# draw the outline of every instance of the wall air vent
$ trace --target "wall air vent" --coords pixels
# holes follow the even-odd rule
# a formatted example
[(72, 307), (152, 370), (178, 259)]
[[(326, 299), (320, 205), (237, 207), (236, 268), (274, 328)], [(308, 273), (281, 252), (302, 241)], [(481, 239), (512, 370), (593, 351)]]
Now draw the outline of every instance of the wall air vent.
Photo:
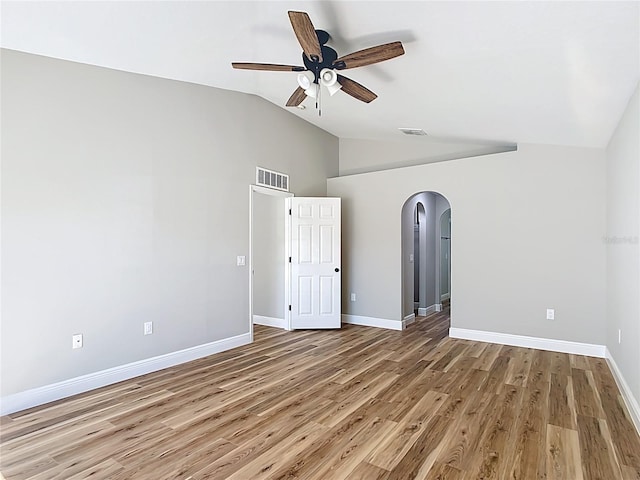
[(403, 133), (407, 135), (422, 136), (426, 136), (427, 134), (423, 129), (415, 128), (402, 128), (402, 127), (398, 129)]
[(289, 176), (285, 174), (265, 169), (261, 167), (256, 167), (256, 183), (257, 185), (279, 190), (289, 192)]

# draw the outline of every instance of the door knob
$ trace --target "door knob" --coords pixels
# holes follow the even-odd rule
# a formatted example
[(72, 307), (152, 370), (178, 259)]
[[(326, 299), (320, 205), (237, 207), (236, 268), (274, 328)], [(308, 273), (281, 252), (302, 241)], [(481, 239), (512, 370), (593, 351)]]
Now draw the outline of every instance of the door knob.
[(335, 272), (339, 272), (341, 270), (339, 268), (335, 268)]

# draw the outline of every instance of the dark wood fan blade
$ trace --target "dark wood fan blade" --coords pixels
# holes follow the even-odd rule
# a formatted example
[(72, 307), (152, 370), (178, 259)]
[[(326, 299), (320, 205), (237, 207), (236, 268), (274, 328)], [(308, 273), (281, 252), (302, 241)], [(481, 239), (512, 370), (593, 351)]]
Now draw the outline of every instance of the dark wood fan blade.
[(304, 71), (307, 69), (301, 66), (283, 65), (278, 64), (256, 63), (232, 62), (232, 67), (236, 69), (256, 70), (269, 71)]
[(314, 27), (307, 13), (303, 12), (289, 11), (288, 13), (293, 29), (300, 44), (306, 56), (312, 60), (316, 60), (316, 56), (318, 62), (322, 62), (322, 58), (321, 47)]
[(291, 107), (296, 107), (302, 103), (302, 102), (306, 97), (305, 90), (300, 87), (298, 87), (287, 101), (286, 106)]
[(376, 94), (357, 82), (338, 74), (338, 81), (342, 86), (342, 91), (363, 102), (369, 103), (377, 98)]
[(398, 41), (361, 50), (339, 58), (334, 62), (334, 66), (338, 69), (346, 69), (364, 66), (374, 64), (400, 56), (405, 53), (401, 42)]

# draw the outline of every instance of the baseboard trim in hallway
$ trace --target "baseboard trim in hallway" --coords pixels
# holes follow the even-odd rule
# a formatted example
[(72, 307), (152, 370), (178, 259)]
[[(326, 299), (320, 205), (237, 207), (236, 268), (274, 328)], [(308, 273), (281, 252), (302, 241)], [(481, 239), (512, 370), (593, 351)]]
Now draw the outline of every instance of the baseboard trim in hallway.
[(440, 305), (441, 304), (434, 304), (430, 306), (423, 308), (418, 308), (418, 313), (417, 311), (418, 316), (426, 316), (430, 314), (438, 311), (441, 311), (441, 306), (440, 306), (440, 310), (438, 310), (438, 305)]
[(403, 328), (403, 329), (407, 327), (409, 325), (415, 322), (416, 318), (416, 316), (413, 312), (412, 314), (405, 316), (402, 322)]
[(342, 314), (342, 323), (362, 326), (366, 326), (394, 330), (403, 330), (403, 321), (364, 316), (358, 315)]
[(364, 316), (346, 314), (342, 314), (342, 323), (363, 326), (395, 330), (404, 330), (409, 325), (415, 322), (416, 318), (415, 313), (411, 313), (403, 318), (402, 320), (395, 320)]
[(262, 316), (260, 315), (253, 315), (253, 323), (256, 324), (269, 327), (280, 328), (287, 329), (287, 324), (286, 319), (282, 318)]

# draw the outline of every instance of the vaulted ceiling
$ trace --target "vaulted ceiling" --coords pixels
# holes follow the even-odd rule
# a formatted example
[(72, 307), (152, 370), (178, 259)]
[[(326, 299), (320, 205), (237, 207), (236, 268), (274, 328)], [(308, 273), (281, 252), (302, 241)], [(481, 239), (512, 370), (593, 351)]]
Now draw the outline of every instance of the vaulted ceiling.
[(332, 37), (329, 43), (340, 55), (382, 43), (401, 40), (407, 54), (390, 61), (343, 72), (378, 94), (379, 98), (367, 105), (343, 93), (323, 97), (321, 118), (310, 98), (305, 101), (306, 109), (289, 108), (290, 112), (342, 138), (402, 139), (397, 127), (420, 127), (440, 141), (512, 143), (520, 142), (605, 147), (640, 77), (640, 2), (526, 2), (315, 1), (101, 2), (2, 2), (1, 47), (84, 63), (255, 94), (283, 108), (296, 86), (296, 73), (232, 70), (231, 61), (301, 64), (301, 51), (286, 14), (288, 10), (307, 11), (316, 28), (328, 31)]

